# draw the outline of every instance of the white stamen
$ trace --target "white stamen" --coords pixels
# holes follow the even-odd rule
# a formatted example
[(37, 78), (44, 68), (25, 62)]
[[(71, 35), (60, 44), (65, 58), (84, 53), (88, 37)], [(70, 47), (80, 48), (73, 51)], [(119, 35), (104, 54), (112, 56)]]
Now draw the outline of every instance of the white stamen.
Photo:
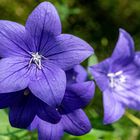
[(30, 54), (32, 55), (32, 59), (31, 57), (29, 64), (30, 66), (33, 61), (37, 66), (40, 70), (41, 68), (41, 61), (42, 55), (39, 55), (38, 52)]
[(123, 71), (119, 71), (115, 73), (108, 73), (107, 76), (109, 77), (110, 81), (110, 87), (113, 88), (114, 88), (126, 82), (126, 78), (123, 74)]

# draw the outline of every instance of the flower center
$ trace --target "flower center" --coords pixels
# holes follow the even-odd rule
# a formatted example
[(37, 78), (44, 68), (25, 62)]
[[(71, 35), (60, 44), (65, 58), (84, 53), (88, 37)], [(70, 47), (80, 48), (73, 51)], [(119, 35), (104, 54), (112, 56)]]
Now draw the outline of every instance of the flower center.
[(115, 73), (108, 73), (107, 75), (109, 78), (110, 82), (110, 86), (111, 88), (115, 88), (117, 86), (122, 84), (126, 82), (126, 78), (123, 74), (123, 71), (119, 71)]
[(41, 69), (41, 63), (42, 55), (38, 55), (40, 54), (37, 52), (35, 53), (31, 53), (32, 58), (30, 59), (29, 66), (32, 62), (35, 63), (38, 68)]

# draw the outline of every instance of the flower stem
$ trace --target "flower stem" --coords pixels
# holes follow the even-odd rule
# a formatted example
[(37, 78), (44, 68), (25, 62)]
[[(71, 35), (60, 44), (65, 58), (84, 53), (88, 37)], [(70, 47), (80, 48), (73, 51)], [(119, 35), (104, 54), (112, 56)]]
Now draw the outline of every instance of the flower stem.
[(140, 126), (140, 119), (136, 117), (132, 114), (126, 111), (125, 114), (126, 117), (128, 118), (134, 123), (139, 126)]

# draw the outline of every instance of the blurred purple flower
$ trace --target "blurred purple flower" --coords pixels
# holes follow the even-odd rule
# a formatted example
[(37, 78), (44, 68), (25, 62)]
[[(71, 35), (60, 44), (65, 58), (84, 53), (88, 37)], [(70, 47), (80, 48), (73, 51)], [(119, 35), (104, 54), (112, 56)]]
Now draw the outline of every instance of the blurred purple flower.
[[(64, 131), (70, 134), (78, 136), (81, 135), (88, 133), (91, 129), (92, 128), (87, 116), (81, 108), (84, 108), (89, 102), (93, 97), (95, 88), (94, 83), (93, 81), (84, 82), (85, 76), (87, 74), (85, 70), (80, 66), (76, 66), (75, 68), (70, 70), (66, 72), (68, 77), (66, 78), (69, 79), (72, 83), (73, 84), (68, 84), (67, 87), (62, 103), (58, 109), (57, 107), (57, 111), (60, 113), (61, 117), (60, 121), (58, 123), (54, 124), (44, 121), (39, 117), (37, 115), (29, 127), (29, 130), (32, 130), (37, 129), (38, 131), (39, 140), (49, 140), (47, 139), (56, 140), (60, 140), (63, 135)], [(71, 80), (74, 75), (73, 82)], [(73, 72), (73, 76), (72, 74), (71, 72)], [(80, 80), (79, 78), (80, 76)]]
[(64, 70), (70, 69), (76, 65), (80, 63), (88, 57), (93, 53), (93, 49), (85, 42), (79, 38), (72, 35), (65, 34), (61, 34), (61, 25), (59, 17), (55, 8), (51, 3), (47, 2), (43, 2), (33, 11), (27, 20), (25, 27), (17, 23), (8, 21), (0, 20), (0, 55), (2, 58), (0, 62), (0, 93), (5, 93), (18, 91), (24, 89), (28, 87), (34, 95), (49, 105), (54, 106), (58, 106), (62, 101), (64, 94), (66, 86), (66, 78)]
[(104, 114), (104, 122), (105, 124), (112, 123), (116, 121), (121, 118), (125, 111), (125, 108), (129, 108), (133, 109), (140, 110), (140, 106), (139, 108), (140, 102), (140, 74), (138, 64), (137, 66), (134, 60), (135, 60), (134, 44), (133, 40), (129, 34), (125, 31), (121, 28), (120, 31), (119, 38), (114, 51), (111, 57), (98, 64), (91, 67), (90, 70), (97, 84), (103, 93)]

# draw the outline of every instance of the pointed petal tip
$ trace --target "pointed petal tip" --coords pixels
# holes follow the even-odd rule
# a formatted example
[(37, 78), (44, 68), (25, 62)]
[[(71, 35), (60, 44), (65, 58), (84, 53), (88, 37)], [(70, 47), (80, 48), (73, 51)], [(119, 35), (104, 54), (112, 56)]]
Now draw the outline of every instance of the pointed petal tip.
[[(78, 37), (68, 34), (62, 34), (56, 37), (56, 43), (53, 43), (54, 45), (51, 50), (47, 56), (48, 57), (50, 62), (57, 65), (64, 70), (68, 70), (72, 68), (76, 65), (79, 65), (81, 63), (91, 55), (94, 53), (93, 48), (86, 42)], [(56, 46), (58, 47), (55, 47)]]
[(94, 50), (91, 46), (89, 50), (88, 49), (89, 53), (89, 56), (94, 55)]
[(93, 47), (89, 44), (85, 42), (86, 43), (88, 47), (87, 46), (87, 51), (91, 52), (90, 53), (90, 55), (94, 55), (94, 51)]
[(126, 32), (123, 28), (119, 28), (119, 32)]
[(123, 61), (124, 61), (125, 59), (126, 63), (128, 62), (126, 61), (127, 59), (130, 63), (130, 60), (133, 60), (134, 56), (134, 52), (135, 48), (134, 45), (134, 41), (130, 34), (128, 32), (121, 28), (119, 28), (119, 35), (118, 40), (115, 47), (111, 57), (112, 61), (118, 61), (116, 62)]
[(121, 28), (119, 28), (119, 31), (120, 33), (129, 34), (125, 29)]
[(121, 35), (122, 34), (127, 40), (130, 39), (132, 43), (133, 39), (129, 33), (125, 30), (123, 28), (119, 28), (119, 34)]
[(93, 46), (92, 48), (90, 44), (89, 47), (89, 51), (93, 52), (91, 53), (94, 54), (94, 51)]
[(88, 118), (84, 112), (83, 110), (79, 109), (80, 110), (75, 110), (75, 111), (64, 116), (63, 115), (62, 121), (63, 127), (65, 131), (66, 132), (73, 135), (78, 136), (84, 135), (85, 134), (89, 132), (92, 128), (91, 124)]
[(38, 6), (42, 5), (43, 7), (43, 5), (45, 6), (48, 5), (46, 6), (50, 5), (53, 6), (53, 4), (52, 3), (48, 1), (43, 1), (45, 2), (41, 2)]
[(40, 7), (44, 7), (45, 8), (50, 7), (54, 7), (56, 9), (54, 5), (52, 5), (54, 4), (48, 1), (43, 1), (45, 2), (42, 2), (35, 8)]

